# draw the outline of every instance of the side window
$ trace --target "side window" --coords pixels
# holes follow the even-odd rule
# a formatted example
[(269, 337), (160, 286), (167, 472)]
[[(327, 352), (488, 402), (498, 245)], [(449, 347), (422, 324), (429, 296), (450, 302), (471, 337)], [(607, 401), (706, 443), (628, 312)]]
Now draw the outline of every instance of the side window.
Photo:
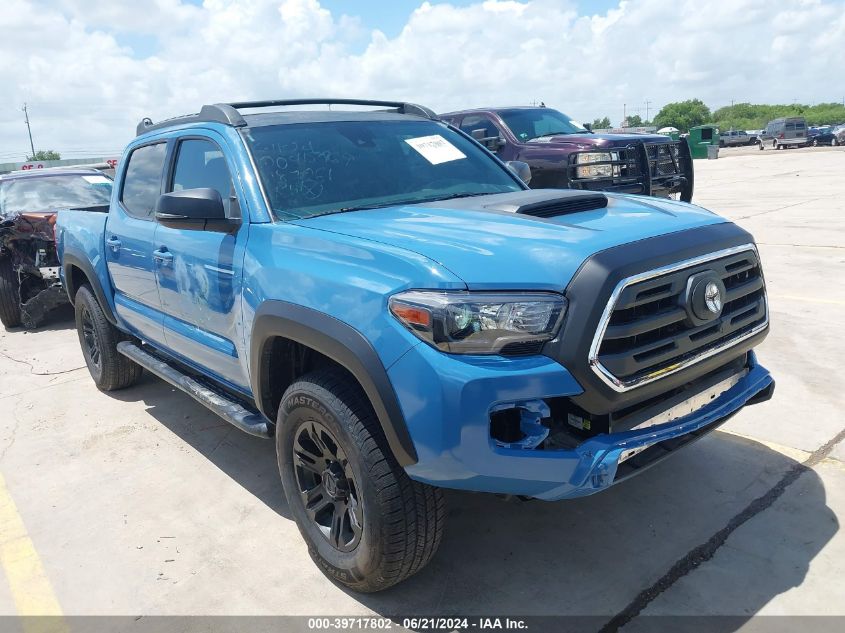
[(484, 138), (500, 136), (500, 131), (488, 117), (481, 115), (468, 115), (463, 118), (460, 129), (472, 137), (472, 131), (479, 129), (484, 129)]
[(128, 214), (134, 217), (142, 219), (148, 219), (152, 217), (155, 204), (161, 192), (161, 181), (166, 151), (166, 143), (159, 143), (152, 145), (142, 146), (132, 152), (129, 158), (120, 199)]
[(216, 144), (208, 140), (198, 139), (187, 139), (179, 143), (170, 191), (179, 191), (187, 189), (204, 188), (216, 189), (220, 193), (223, 203), (226, 217), (231, 217), (231, 208), (234, 191), (231, 176), (222, 152)]

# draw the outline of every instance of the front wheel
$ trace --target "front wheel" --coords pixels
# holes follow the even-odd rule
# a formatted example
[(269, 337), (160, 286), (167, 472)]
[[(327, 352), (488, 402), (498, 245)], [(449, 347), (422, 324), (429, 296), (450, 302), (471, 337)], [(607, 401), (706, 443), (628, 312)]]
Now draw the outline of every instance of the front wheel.
[(20, 299), (20, 283), (17, 274), (9, 257), (2, 257), (0, 260), (0, 321), (6, 329), (20, 326), (22, 322)]
[(313, 372), (299, 379), (286, 390), (279, 408), (276, 431), (277, 458), (285, 494), (292, 514), (308, 546), (310, 556), (327, 577), (356, 591), (373, 592), (385, 589), (416, 573), (430, 561), (439, 546), (445, 519), (444, 500), (439, 489), (411, 480), (390, 453), (371, 406), (356, 381), (343, 371), (331, 368)]
[(839, 145), (839, 141), (838, 140), (835, 136), (831, 141), (831, 146), (833, 146), (834, 147)]
[(818, 139), (813, 139), (812, 144), (813, 147), (818, 147), (819, 145)]
[(139, 379), (143, 372), (143, 368), (118, 352), (117, 343), (126, 339), (125, 335), (109, 322), (98, 301), (88, 285), (83, 285), (77, 292), (74, 302), (75, 318), (79, 340), (87, 367), (97, 387), (103, 391), (112, 391), (130, 386)]

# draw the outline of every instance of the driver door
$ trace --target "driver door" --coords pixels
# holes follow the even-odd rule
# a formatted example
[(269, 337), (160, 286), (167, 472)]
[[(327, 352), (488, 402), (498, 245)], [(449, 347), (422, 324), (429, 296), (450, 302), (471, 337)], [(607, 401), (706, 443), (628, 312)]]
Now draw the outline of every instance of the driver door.
[(222, 195), (227, 222), (218, 223), (201, 223), (191, 226), (169, 226), (159, 221), (155, 239), (156, 276), (162, 304), (164, 332), (168, 348), (183, 359), (194, 362), (231, 386), (246, 391), (249, 383), (242, 337), (238, 336), (241, 302), (242, 263), (249, 230), (248, 218), (241, 218), (239, 200), (244, 198), (235, 187), (230, 166), (223, 150), (225, 139), (208, 131), (208, 135), (184, 137), (177, 140), (170, 158), (171, 162), (165, 184), (165, 192), (202, 188), (214, 188)]

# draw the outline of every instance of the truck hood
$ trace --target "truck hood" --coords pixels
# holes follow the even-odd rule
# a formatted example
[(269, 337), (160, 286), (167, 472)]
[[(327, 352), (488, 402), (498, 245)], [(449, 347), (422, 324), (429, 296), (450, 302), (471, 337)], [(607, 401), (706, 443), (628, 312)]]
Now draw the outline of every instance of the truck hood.
[(723, 218), (694, 205), (649, 197), (607, 194), (607, 207), (544, 218), (515, 212), (526, 205), (549, 204), (575, 196), (584, 197), (584, 192), (547, 189), (465, 198), (440, 202), (339, 213), (294, 221), (299, 225), (386, 244), (423, 255), (451, 271), (471, 289), (499, 289), (512, 288), (563, 290), (585, 259), (597, 252), (621, 244), (701, 226), (726, 222)]
[(627, 146), (634, 142), (670, 142), (671, 138), (663, 135), (645, 134), (566, 134), (539, 138), (529, 141), (526, 145), (564, 146), (568, 149), (576, 148), (580, 149)]

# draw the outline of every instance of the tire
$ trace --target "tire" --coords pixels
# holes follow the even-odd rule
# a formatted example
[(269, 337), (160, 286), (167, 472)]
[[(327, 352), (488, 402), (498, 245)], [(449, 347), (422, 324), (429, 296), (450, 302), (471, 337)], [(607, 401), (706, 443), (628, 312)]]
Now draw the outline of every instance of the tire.
[(118, 352), (116, 347), (118, 343), (129, 338), (108, 321), (98, 301), (87, 284), (78, 289), (74, 302), (76, 327), (85, 362), (96, 385), (101, 391), (111, 391), (125, 388), (135, 383), (142, 376), (143, 368)]
[(759, 144), (759, 148), (761, 151), (765, 150), (765, 145), (763, 141), (760, 141)]
[(837, 138), (835, 136), (831, 141), (831, 146), (834, 147), (838, 146), (839, 144), (839, 142)]
[(311, 558), (328, 578), (355, 591), (374, 592), (388, 588), (419, 571), (431, 560), (440, 543), (445, 519), (445, 507), (441, 490), (410, 479), (391, 454), (370, 403), (355, 380), (341, 369), (329, 368), (313, 372), (299, 379), (287, 389), (280, 404), (276, 430), (277, 458), (283, 485), (291, 512), (308, 547)]
[(6, 329), (13, 328), (20, 326), (22, 322), (20, 300), (20, 283), (11, 261), (7, 256), (0, 258), (0, 321)]

